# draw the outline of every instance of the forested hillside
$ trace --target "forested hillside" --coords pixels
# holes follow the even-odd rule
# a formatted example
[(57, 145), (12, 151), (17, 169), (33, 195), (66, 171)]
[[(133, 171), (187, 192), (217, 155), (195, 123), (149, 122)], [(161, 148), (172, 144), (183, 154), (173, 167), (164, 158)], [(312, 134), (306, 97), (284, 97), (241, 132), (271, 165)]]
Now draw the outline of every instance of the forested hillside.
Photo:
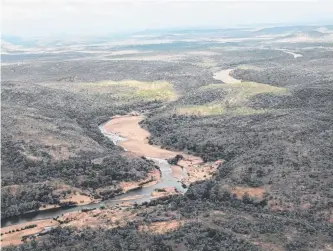
[[(221, 31), (214, 29), (211, 42), (193, 42), (147, 43), (119, 46), (114, 49), (118, 54), (97, 54), (89, 57), (73, 55), (76, 59), (59, 60), (58, 56), (48, 55), (49, 61), (41, 55), (31, 62), (29, 55), (20, 63), (9, 63), (2, 67), (2, 141), (1, 214), (2, 218), (57, 206), (68, 206), (72, 204), (71, 198), (79, 194), (94, 200), (108, 199), (125, 192), (121, 184), (128, 182), (139, 182), (148, 178), (149, 173), (158, 168), (153, 161), (115, 145), (101, 133), (98, 126), (115, 115), (140, 114), (145, 118), (139, 125), (149, 132), (144, 138), (146, 143), (175, 151), (175, 157), (169, 159), (171, 175), (177, 175), (176, 169), (190, 177), (213, 163), (217, 168), (197, 182), (190, 184), (185, 194), (176, 193), (140, 203), (126, 203), (120, 200), (113, 206), (100, 203), (97, 207), (43, 219), (53, 226), (39, 236), (26, 236), (3, 249), (8, 251), (119, 250), (238, 250), (307, 251), (332, 249), (333, 227), (333, 59), (332, 42), (317, 40), (325, 36), (311, 31), (318, 28), (280, 27), (274, 29), (251, 31), (237, 29), (224, 31), (222, 38), (234, 34), (234, 40), (223, 42), (217, 40)], [(313, 41), (289, 43), (285, 40), (295, 35), (293, 29), (298, 29), (316, 37)], [(203, 164), (182, 166), (180, 162), (190, 154), (202, 158)], [(25, 229), (13, 226), (3, 237), (22, 233)], [(290, 36), (282, 35), (261, 39), (262, 34), (268, 36), (282, 31), (291, 32)], [(202, 38), (203, 34), (185, 33), (179, 37)], [(158, 187), (152, 192), (159, 193), (171, 188)], [(141, 202), (146, 194), (130, 198)], [(178, 183), (180, 187), (187, 188), (186, 183)]]

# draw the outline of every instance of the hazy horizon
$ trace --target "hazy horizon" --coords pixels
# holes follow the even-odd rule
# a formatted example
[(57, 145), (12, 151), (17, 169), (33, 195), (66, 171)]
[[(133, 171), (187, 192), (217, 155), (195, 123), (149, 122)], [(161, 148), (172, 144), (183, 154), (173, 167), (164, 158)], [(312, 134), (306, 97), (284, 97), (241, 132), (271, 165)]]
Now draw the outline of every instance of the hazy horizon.
[(311, 1), (230, 1), (166, 1), (140, 1), (96, 0), (92, 2), (88, 2), (81, 0), (65, 0), (51, 1), (29, 0), (2, 1), (2, 35), (25, 37), (27, 38), (36, 37), (83, 36), (98, 36), (138, 32), (148, 30), (199, 28), (225, 28), (241, 26), (246, 27), (265, 25), (269, 26), (313, 24), (321, 25), (333, 23), (333, 2), (323, 0)]

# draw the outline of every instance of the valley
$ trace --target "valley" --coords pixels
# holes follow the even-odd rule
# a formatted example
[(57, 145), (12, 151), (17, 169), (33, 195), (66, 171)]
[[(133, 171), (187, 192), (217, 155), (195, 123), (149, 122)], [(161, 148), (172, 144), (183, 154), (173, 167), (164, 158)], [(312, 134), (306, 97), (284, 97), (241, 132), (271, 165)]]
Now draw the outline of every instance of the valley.
[[(121, 138), (120, 146), (127, 150), (124, 154), (132, 154), (152, 160), (156, 165), (157, 169), (148, 174), (146, 179), (135, 182), (123, 182), (119, 185), (124, 193), (111, 200), (107, 200), (99, 202), (83, 195), (75, 195), (71, 197), (69, 201), (74, 201), (78, 206), (63, 209), (58, 206), (54, 206), (50, 205), (42, 208), (39, 212), (28, 213), (19, 217), (13, 217), (2, 222), (3, 230), (5, 233), (31, 225), (37, 225), (38, 229), (30, 229), (18, 231), (7, 234), (2, 245), (6, 246), (10, 244), (20, 243), (22, 237), (33, 234), (37, 235), (44, 230), (53, 225), (59, 223), (56, 219), (65, 214), (63, 217), (72, 218), (78, 211), (90, 210), (95, 211), (96, 208), (104, 207), (118, 208), (119, 206), (125, 208), (138, 203), (148, 202), (152, 199), (185, 193), (188, 186), (192, 183), (210, 178), (214, 175), (219, 163), (203, 163), (202, 159), (191, 155), (170, 151), (148, 144), (149, 133), (140, 127), (139, 123), (143, 120), (143, 116), (133, 115), (118, 116), (113, 117), (110, 121), (101, 125), (101, 131), (114, 142)], [(170, 164), (166, 161), (173, 158), (178, 155), (185, 157), (173, 165)], [(71, 221), (64, 226), (72, 225), (77, 226), (75, 222)], [(88, 224), (79, 223), (83, 226), (88, 226)]]
[[(325, 32), (313, 32), (324, 27), (310, 26), (288, 26), (255, 30), (243, 28), (150, 32), (111, 41), (103, 38), (93, 44), (89, 39), (68, 45), (55, 43), (11, 45), (7, 40), (2, 68), (2, 130), (1, 245), (6, 251), (120, 250), (306, 250), (332, 250), (332, 221), (333, 105), (333, 45), (330, 39), (333, 27), (325, 26)], [(302, 31), (305, 40), (295, 40)]]

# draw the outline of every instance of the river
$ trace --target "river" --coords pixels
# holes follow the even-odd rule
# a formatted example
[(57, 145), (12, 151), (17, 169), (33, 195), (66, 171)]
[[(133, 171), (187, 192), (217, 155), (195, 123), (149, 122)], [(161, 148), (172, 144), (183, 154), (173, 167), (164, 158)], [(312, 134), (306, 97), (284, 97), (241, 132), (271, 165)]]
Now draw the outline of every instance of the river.
[[(161, 178), (158, 183), (135, 190), (98, 203), (67, 208), (55, 208), (28, 213), (16, 216), (8, 217), (1, 220), (1, 227), (4, 227), (43, 219), (54, 218), (65, 213), (73, 212), (88, 208), (90, 209), (102, 206), (114, 206), (121, 205), (122, 202), (141, 203), (148, 202), (153, 198), (152, 193), (156, 188), (175, 187), (180, 193), (185, 193), (187, 189), (182, 187), (179, 176), (178, 178), (174, 175), (170, 164), (166, 160), (166, 158), (173, 157), (178, 153), (159, 148), (158, 146), (152, 146), (147, 143), (146, 138), (149, 133), (140, 127), (138, 123), (143, 119), (143, 117), (127, 116), (120, 117), (117, 117), (99, 126), (100, 131), (114, 143), (114, 144), (122, 146), (126, 151), (130, 151), (139, 156), (145, 156), (149, 159), (153, 160), (159, 167), (161, 172)], [(181, 176), (186, 177), (187, 175), (185, 168), (182, 171)]]
[(291, 55), (296, 59), (300, 57), (303, 57), (303, 55), (298, 53), (296, 53), (292, 51), (285, 49), (275, 49)]
[(215, 73), (213, 77), (218, 80), (220, 80), (225, 83), (227, 84), (240, 83), (241, 81), (241, 80), (233, 78), (230, 74), (234, 69), (225, 69), (227, 70), (222, 70), (218, 72)]

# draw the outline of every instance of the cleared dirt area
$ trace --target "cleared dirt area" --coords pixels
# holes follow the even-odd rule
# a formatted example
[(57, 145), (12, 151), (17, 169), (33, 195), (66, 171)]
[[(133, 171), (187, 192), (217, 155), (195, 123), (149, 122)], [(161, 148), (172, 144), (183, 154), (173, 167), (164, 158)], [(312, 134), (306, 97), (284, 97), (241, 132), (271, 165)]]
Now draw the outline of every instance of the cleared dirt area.
[(188, 176), (188, 177), (182, 179), (183, 184), (187, 185), (188, 186), (192, 183), (212, 178), (216, 172), (218, 167), (222, 161), (210, 162), (205, 163), (201, 162), (198, 161), (200, 160), (189, 161), (191, 162), (185, 160), (181, 160), (178, 164), (182, 166), (187, 170)]
[(254, 188), (250, 187), (233, 187), (231, 190), (232, 193), (237, 195), (237, 198), (241, 199), (246, 193), (251, 197), (256, 197), (262, 199), (265, 191), (265, 188), (263, 187), (258, 187)]
[[(44, 230), (48, 227), (58, 226), (60, 222), (50, 219), (42, 219), (44, 220), (39, 220), (27, 222), (20, 224), (15, 225), (1, 228), (1, 233), (3, 234), (1, 238), (1, 245), (2, 247), (10, 245), (10, 244), (17, 245), (22, 243), (22, 238), (23, 236), (36, 234)], [(96, 203), (100, 200), (95, 200), (90, 197), (86, 195), (78, 194), (71, 194), (68, 198), (62, 199), (61, 202), (67, 202), (71, 201), (75, 202), (79, 205), (86, 205), (92, 203)], [(41, 211), (61, 207), (58, 205), (51, 205), (47, 204), (42, 206), (39, 210)], [(30, 225), (38, 225), (32, 228), (21, 230)]]
[[(57, 220), (68, 222), (61, 225), (65, 227), (67, 226), (84, 227), (88, 226), (93, 227), (97, 227), (112, 228), (120, 226), (124, 226), (128, 220), (133, 220), (136, 215), (131, 211), (121, 210), (120, 207), (132, 206), (126, 202), (123, 202), (118, 208), (106, 209), (96, 209), (92, 211), (84, 212), (79, 211), (75, 212), (67, 213), (62, 216)], [(22, 237), (27, 235), (31, 235), (39, 233), (49, 227), (59, 226), (61, 224), (59, 222), (51, 219), (41, 220), (33, 221), (12, 226), (5, 227), (1, 229), (2, 236), (1, 237), (1, 246), (3, 247), (7, 246), (11, 244), (18, 245), (22, 243)], [(20, 229), (33, 224), (37, 225), (36, 227), (24, 230), (16, 231), (15, 229)], [(13, 232), (11, 231), (15, 230), (13, 233), (8, 233), (9, 231)]]
[(157, 234), (161, 234), (176, 230), (180, 228), (186, 222), (182, 221), (172, 220), (171, 221), (163, 222), (156, 222), (152, 223), (149, 225), (144, 225), (139, 227), (139, 231), (152, 232)]
[(74, 226), (80, 228), (89, 226), (93, 228), (102, 227), (106, 229), (118, 227), (126, 225), (128, 221), (132, 221), (136, 219), (140, 219), (135, 210), (125, 210), (123, 209), (132, 206), (132, 203), (125, 202), (121, 202), (118, 207), (101, 209), (96, 209), (91, 211), (85, 212), (74, 212), (68, 213), (63, 215), (60, 219), (69, 223), (62, 224), (65, 226)]
[[(41, 220), (29, 222), (7, 227), (1, 228), (1, 234), (3, 234), (3, 236), (1, 236), (1, 246), (3, 247), (7, 246), (11, 244), (16, 245), (20, 244), (23, 242), (21, 240), (23, 236), (36, 234), (42, 231), (47, 227), (56, 226), (60, 225), (57, 221), (49, 219), (45, 219), (47, 220)], [(36, 224), (37, 226), (33, 228), (22, 230), (21, 229), (29, 225), (34, 225), (32, 224)], [(12, 233), (8, 233), (10, 230), (11, 232)], [(16, 232), (12, 232), (13, 230)], [(16, 231), (19, 230), (21, 231)]]

